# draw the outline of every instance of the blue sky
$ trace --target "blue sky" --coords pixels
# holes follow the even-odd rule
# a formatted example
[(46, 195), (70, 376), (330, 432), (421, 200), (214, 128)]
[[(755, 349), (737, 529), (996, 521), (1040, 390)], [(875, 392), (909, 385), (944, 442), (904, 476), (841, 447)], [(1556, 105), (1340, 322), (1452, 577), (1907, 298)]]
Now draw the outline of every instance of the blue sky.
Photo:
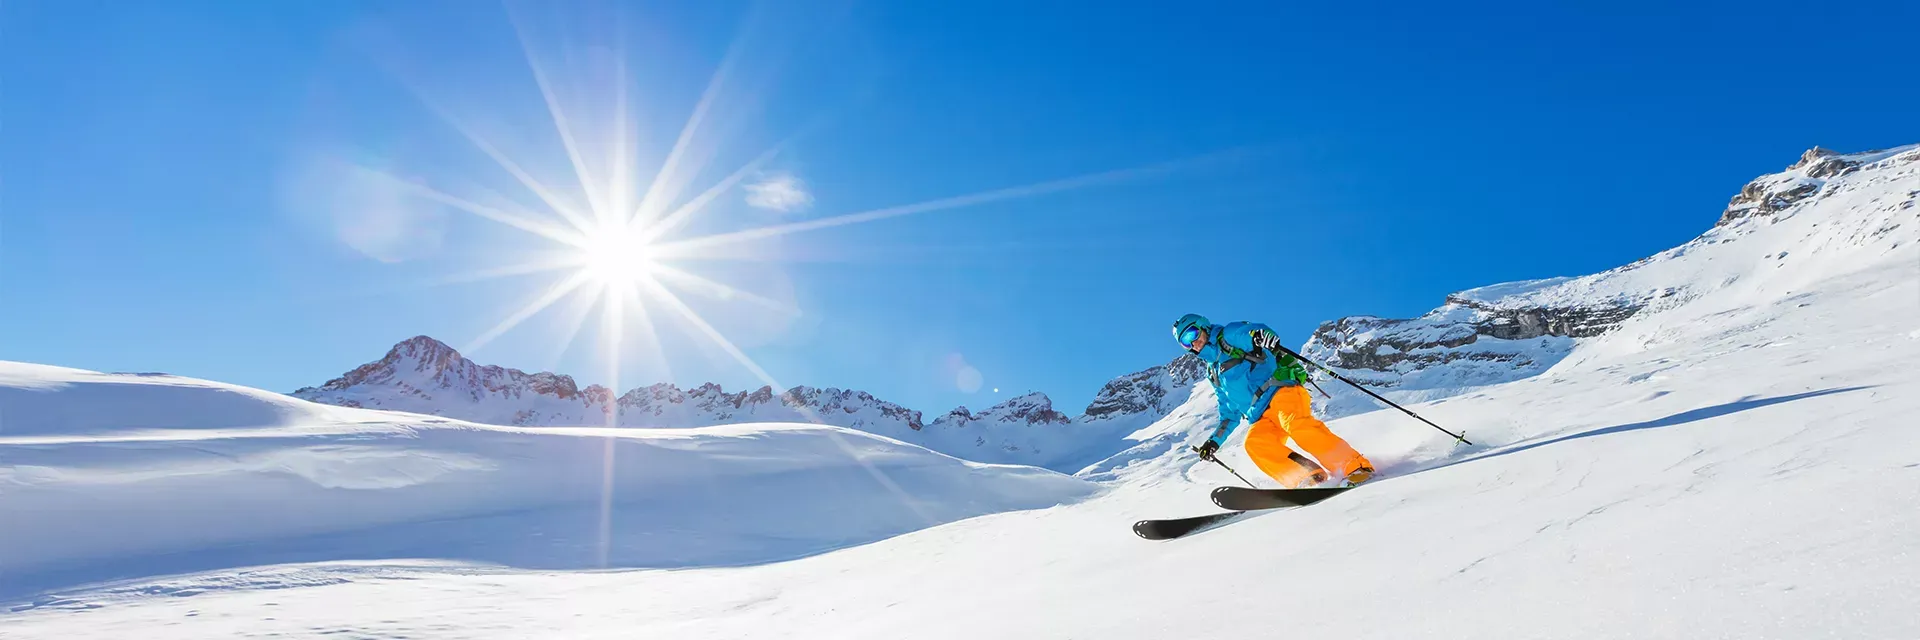
[[(417, 333), (439, 337), (482, 362), (609, 382), (613, 350), (621, 388), (659, 381), (758, 387), (761, 377), (663, 302), (636, 296), (656, 325), (657, 349), (628, 308), (617, 350), (609, 347), (594, 296), (569, 297), (504, 331), (495, 330), (570, 270), (477, 279), (561, 246), (418, 192), (561, 218), (453, 125), (456, 121), (566, 202), (587, 201), (531, 68), (541, 68), (604, 202), (620, 182), (645, 192), (706, 94), (704, 117), (677, 160), (681, 204), (776, 146), (779, 150), (663, 239), (671, 241), (986, 193), (974, 203), (736, 243), (661, 262), (733, 289), (668, 289), (778, 383), (858, 388), (933, 414), (1038, 389), (1075, 414), (1107, 379), (1173, 358), (1166, 325), (1183, 312), (1268, 322), (1297, 344), (1320, 322), (1355, 313), (1405, 318), (1433, 308), (1447, 292), (1509, 280), (1594, 273), (1675, 245), (1704, 230), (1748, 178), (1781, 169), (1812, 144), (1853, 151), (1916, 142), (1911, 3), (1596, 4), (1589, 6), (1276, 3), (666, 3), (662, 6), (456, 2), (134, 3), (15, 1), (0, 13), (0, 358), (114, 371), (164, 371), (285, 391), (327, 380)], [(1116, 171), (1069, 188), (997, 191)], [(631, 180), (617, 180), (609, 158), (632, 149)]]

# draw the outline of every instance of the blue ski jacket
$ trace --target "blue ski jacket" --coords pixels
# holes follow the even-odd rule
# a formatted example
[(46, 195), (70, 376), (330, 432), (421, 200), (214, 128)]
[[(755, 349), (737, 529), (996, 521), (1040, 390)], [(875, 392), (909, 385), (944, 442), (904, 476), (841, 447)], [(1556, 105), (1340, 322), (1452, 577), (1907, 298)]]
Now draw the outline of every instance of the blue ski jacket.
[(1222, 446), (1230, 434), (1245, 420), (1257, 420), (1267, 409), (1276, 388), (1302, 384), (1307, 378), (1306, 371), (1296, 358), (1276, 350), (1280, 343), (1276, 333), (1261, 323), (1235, 322), (1224, 325), (1212, 325), (1207, 328), (1208, 343), (1194, 355), (1202, 361), (1215, 392), (1221, 422), (1209, 439)]

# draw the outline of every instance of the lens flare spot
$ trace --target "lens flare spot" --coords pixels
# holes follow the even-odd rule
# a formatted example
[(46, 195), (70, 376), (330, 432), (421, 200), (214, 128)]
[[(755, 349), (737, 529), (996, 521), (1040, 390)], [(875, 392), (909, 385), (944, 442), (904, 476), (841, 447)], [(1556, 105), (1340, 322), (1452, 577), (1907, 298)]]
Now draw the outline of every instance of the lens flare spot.
[(957, 386), (962, 392), (971, 393), (978, 391), (981, 387), (983, 382), (983, 377), (980, 371), (971, 366), (964, 366), (957, 374)]

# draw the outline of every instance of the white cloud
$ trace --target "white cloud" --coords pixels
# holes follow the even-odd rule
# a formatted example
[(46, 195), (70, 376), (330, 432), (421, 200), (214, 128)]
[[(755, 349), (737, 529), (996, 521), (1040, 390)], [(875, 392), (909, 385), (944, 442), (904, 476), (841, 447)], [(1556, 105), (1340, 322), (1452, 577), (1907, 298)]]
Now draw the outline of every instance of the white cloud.
[(801, 181), (790, 174), (779, 173), (764, 176), (757, 182), (746, 186), (746, 203), (753, 207), (781, 212), (792, 212), (804, 209), (814, 200)]

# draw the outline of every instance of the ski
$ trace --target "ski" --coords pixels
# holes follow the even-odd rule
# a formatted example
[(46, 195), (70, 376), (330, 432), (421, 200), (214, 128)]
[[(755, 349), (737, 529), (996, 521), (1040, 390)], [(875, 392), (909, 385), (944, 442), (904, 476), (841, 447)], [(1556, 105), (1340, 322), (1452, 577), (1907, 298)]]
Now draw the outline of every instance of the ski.
[(1228, 521), (1245, 512), (1239, 511), (1176, 519), (1142, 520), (1133, 524), (1133, 531), (1142, 538), (1149, 540), (1167, 540), (1181, 537), (1212, 525)]
[(1238, 511), (1248, 511), (1311, 505), (1346, 491), (1352, 487), (1337, 487), (1286, 489), (1257, 489), (1241, 487), (1223, 486), (1212, 490), (1211, 497), (1214, 503), (1222, 508)]
[(1210, 495), (1216, 504), (1229, 512), (1187, 518), (1142, 520), (1133, 524), (1133, 531), (1142, 538), (1149, 540), (1168, 540), (1177, 538), (1230, 521), (1237, 517), (1253, 511), (1311, 505), (1343, 492), (1352, 487), (1337, 487), (1290, 489), (1255, 489), (1240, 487), (1218, 487)]

